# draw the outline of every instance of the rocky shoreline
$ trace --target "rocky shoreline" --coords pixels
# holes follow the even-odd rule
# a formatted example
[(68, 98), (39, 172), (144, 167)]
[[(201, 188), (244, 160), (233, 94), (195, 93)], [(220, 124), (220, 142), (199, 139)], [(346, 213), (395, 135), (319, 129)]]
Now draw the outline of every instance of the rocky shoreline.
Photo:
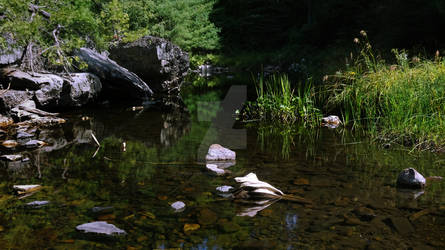
[(56, 112), (71, 110), (83, 107), (87, 105), (96, 105), (100, 102), (117, 103), (128, 101), (134, 104), (140, 104), (150, 100), (154, 100), (161, 104), (166, 100), (165, 96), (178, 96), (182, 82), (189, 69), (189, 59), (188, 54), (167, 40), (155, 37), (147, 36), (132, 43), (116, 45), (108, 52), (100, 53), (90, 48), (81, 48), (74, 51), (72, 56), (81, 60), (86, 66), (79, 72), (55, 72), (44, 67), (37, 72), (20, 68), (22, 57), (19, 48), (14, 48), (12, 43), (10, 49), (0, 52), (0, 84), (2, 88), (0, 92), (0, 131), (2, 135), (9, 134), (8, 130), (18, 130), (13, 133), (20, 137), (19, 130), (25, 133), (42, 128), (50, 128), (66, 122)]

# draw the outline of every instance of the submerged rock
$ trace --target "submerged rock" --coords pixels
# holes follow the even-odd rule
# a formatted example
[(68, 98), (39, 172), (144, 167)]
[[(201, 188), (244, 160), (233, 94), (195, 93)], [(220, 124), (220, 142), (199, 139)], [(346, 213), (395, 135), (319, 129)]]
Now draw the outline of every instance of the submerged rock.
[(115, 208), (111, 206), (107, 206), (105, 207), (94, 207), (91, 209), (93, 213), (103, 213), (110, 212)]
[(227, 233), (233, 233), (238, 231), (241, 230), (241, 227), (236, 223), (232, 221), (228, 221), (224, 219), (222, 219), (218, 221), (218, 227), (222, 232)]
[(400, 234), (406, 236), (404, 235), (408, 235), (414, 232), (415, 230), (414, 228), (408, 219), (404, 217), (391, 217), (387, 219), (384, 222), (392, 227)]
[(148, 83), (154, 92), (170, 92), (174, 91), (179, 92), (182, 81), (189, 69), (189, 59), (188, 54), (169, 41), (161, 38), (149, 36), (145, 36), (133, 42), (124, 44), (120, 44), (110, 49), (110, 58), (114, 60), (119, 64), (138, 75), (144, 81)]
[(205, 208), (201, 210), (198, 216), (198, 222), (202, 225), (209, 225), (213, 224), (217, 221), (218, 217), (218, 215), (214, 212), (211, 210), (207, 208)]
[(420, 189), (424, 187), (426, 183), (426, 181), (424, 177), (418, 172), (413, 168), (409, 168), (402, 170), (397, 179), (397, 187), (405, 188)]
[(171, 207), (176, 211), (174, 212), (180, 212), (184, 210), (186, 206), (184, 202), (180, 201), (177, 201), (172, 204), (171, 203)]
[(234, 161), (236, 158), (236, 153), (233, 151), (218, 144), (212, 144), (209, 148), (208, 152), (206, 156), (206, 160), (209, 161)]
[(14, 148), (18, 145), (17, 141), (13, 140), (7, 140), (2, 142), (2, 146), (8, 149)]
[(113, 235), (125, 235), (126, 233), (124, 230), (120, 229), (114, 225), (103, 221), (97, 221), (95, 222), (87, 223), (80, 225), (77, 226), (76, 229), (85, 233), (92, 233), (103, 234), (112, 236)]
[(342, 122), (338, 116), (330, 115), (330, 116), (322, 118), (322, 124), (327, 127), (332, 128), (336, 128), (341, 125)]
[(51, 202), (47, 201), (32, 201), (34, 202), (30, 202), (25, 205), (36, 208), (40, 208), (41, 207), (49, 204)]
[(228, 186), (224, 185), (225, 186), (220, 186), (216, 188), (217, 191), (225, 193), (230, 191), (230, 190), (234, 188), (232, 186)]
[(41, 187), (40, 185), (14, 185), (13, 188), (15, 190), (20, 194), (23, 193), (28, 193), (36, 191), (42, 188)]
[(215, 173), (218, 175), (221, 175), (225, 173), (225, 170), (223, 169), (218, 168), (218, 166), (214, 164), (206, 164), (206, 168)]
[(14, 122), (12, 118), (1, 115), (0, 116), (0, 127), (6, 127), (12, 124), (14, 123), (12, 122)]

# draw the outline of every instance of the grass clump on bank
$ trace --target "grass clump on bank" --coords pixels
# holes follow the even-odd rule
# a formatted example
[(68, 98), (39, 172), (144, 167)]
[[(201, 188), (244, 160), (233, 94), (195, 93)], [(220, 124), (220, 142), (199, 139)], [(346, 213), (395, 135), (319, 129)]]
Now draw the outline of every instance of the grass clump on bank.
[[(374, 57), (369, 43), (366, 39), (366, 33), (362, 32), (365, 42), (361, 44), (360, 56), (351, 68), (333, 77), (332, 94), (328, 103), (342, 111), (344, 123), (365, 127), (378, 139), (410, 146), (421, 149), (438, 149), (445, 144), (445, 62), (436, 54), (436, 60), (422, 60), (417, 57), (409, 58), (406, 52), (393, 50), (397, 63), (389, 66)], [(361, 43), (356, 37), (355, 43)]]
[(316, 124), (320, 120), (321, 114), (319, 110), (315, 106), (313, 98), (314, 94), (313, 89), (310, 84), (301, 87), (296, 89), (292, 88), (290, 80), (286, 74), (275, 74), (265, 79), (263, 75), (254, 80), (257, 94), (257, 97), (256, 101), (246, 103), (242, 116), (246, 120), (256, 120), (279, 121), (286, 123), (293, 123), (298, 121), (302, 121), (308, 124)]

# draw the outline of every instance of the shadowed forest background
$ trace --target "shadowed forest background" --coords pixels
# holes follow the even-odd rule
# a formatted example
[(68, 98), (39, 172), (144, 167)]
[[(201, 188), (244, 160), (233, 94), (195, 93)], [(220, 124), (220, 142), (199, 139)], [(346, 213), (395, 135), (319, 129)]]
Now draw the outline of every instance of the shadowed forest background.
[[(218, 60), (213, 57), (206, 57), (211, 61), (222, 61), (228, 64), (235, 61), (242, 66), (267, 63), (283, 65), (299, 62), (304, 58), (310, 70), (333, 71), (344, 63), (344, 59), (353, 49), (352, 40), (360, 30), (365, 30), (369, 35), (372, 46), (383, 55), (388, 54), (392, 48), (410, 49), (411, 54), (421, 54), (427, 57), (432, 56), (436, 50), (442, 50), (445, 38), (441, 29), (445, 23), (445, 1), (439, 0), (424, 1), (418, 0), (367, 1), (363, 0), (345, 1), (341, 0), (224, 0), (153, 0), (131, 1), (120, 0), (70, 1), (31, 1), (53, 16), (48, 20), (40, 15), (32, 16), (28, 6), (30, 1), (16, 0), (0, 0), (0, 32), (4, 34), (13, 34), (14, 45), (26, 45), (31, 41), (46, 50), (44, 55), (57, 61), (53, 47), (54, 41), (51, 32), (60, 24), (63, 28), (59, 31), (63, 49), (68, 52), (74, 48), (85, 46), (106, 49), (114, 43), (121, 41), (132, 41), (144, 35), (153, 35), (169, 39), (194, 55), (214, 54), (227, 60)], [(6, 47), (8, 40), (3, 37), (2, 44)]]

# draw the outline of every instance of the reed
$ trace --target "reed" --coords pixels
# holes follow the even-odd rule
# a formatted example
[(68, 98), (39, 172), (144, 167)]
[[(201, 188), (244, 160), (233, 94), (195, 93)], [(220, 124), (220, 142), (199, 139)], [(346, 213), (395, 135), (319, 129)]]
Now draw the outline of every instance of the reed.
[(381, 60), (376, 59), (373, 54), (370, 45), (366, 43), (354, 65), (343, 72), (331, 77), (332, 81), (330, 87), (331, 95), (327, 106), (333, 106), (341, 110), (344, 122), (354, 127), (364, 128), (378, 139), (394, 143), (398, 143), (422, 149), (440, 149), (441, 145), (445, 145), (445, 123), (444, 119), (445, 111), (445, 61), (436, 55), (435, 60), (422, 60), (417, 57), (409, 58), (406, 51), (393, 50), (397, 64), (387, 65)]
[(297, 88), (293, 88), (291, 82), (286, 74), (275, 74), (265, 78), (263, 74), (260, 74), (253, 80), (256, 88), (257, 98), (254, 102), (248, 102), (242, 115), (245, 120), (250, 119), (270, 121), (278, 121), (291, 124), (295, 122), (300, 121), (310, 125), (318, 124), (321, 115), (319, 110), (315, 107), (314, 100), (314, 90), (310, 83), (302, 84)]

